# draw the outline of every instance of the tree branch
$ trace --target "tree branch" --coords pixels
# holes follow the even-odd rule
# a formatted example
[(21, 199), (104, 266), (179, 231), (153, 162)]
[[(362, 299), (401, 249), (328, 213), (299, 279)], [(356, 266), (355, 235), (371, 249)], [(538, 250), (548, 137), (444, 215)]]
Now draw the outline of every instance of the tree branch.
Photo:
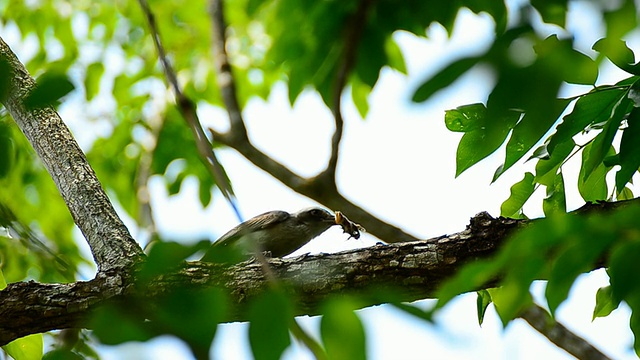
[(142, 251), (116, 213), (94, 172), (69, 130), (53, 107), (27, 108), (24, 104), (24, 100), (36, 86), (35, 81), (1, 37), (0, 40), (0, 58), (8, 62), (11, 69), (10, 73), (2, 76), (10, 76), (10, 86), (7, 96), (3, 103), (33, 147), (51, 176), (67, 206), (75, 222), (82, 232), (90, 247), (99, 270), (104, 271), (117, 267), (128, 267), (138, 262), (143, 255)]
[[(367, 294), (369, 290), (393, 287), (394, 301), (411, 301), (432, 297), (440, 284), (464, 264), (493, 254), (509, 234), (527, 222), (522, 220), (494, 219), (484, 212), (476, 216), (466, 230), (450, 236), (415, 242), (376, 246), (332, 254), (309, 255), (282, 259), (276, 258), (267, 260), (281, 287), (297, 299), (296, 315), (316, 315), (323, 300), (332, 295), (348, 293)], [(195, 262), (186, 263), (180, 270), (159, 277), (145, 285), (131, 282), (116, 273), (109, 274), (103, 273), (91, 281), (68, 284), (42, 284), (34, 282), (11, 283), (0, 295), (0, 345), (27, 334), (72, 327), (86, 328), (91, 311), (112, 301), (141, 302), (141, 307), (152, 308), (153, 302), (176, 289), (190, 286), (195, 289), (213, 287), (226, 289), (235, 305), (225, 321), (247, 321), (243, 306), (271, 285), (260, 263), (255, 260), (228, 267), (218, 264)], [(381, 304), (389, 300), (379, 296), (363, 297), (362, 306)]]
[(335, 176), (339, 155), (339, 148), (343, 133), (343, 129), (344, 121), (342, 116), (341, 103), (342, 93), (346, 85), (348, 77), (352, 70), (357, 58), (357, 54), (358, 46), (362, 36), (363, 31), (366, 26), (367, 16), (373, 0), (360, 0), (357, 10), (350, 21), (345, 22), (348, 26), (343, 47), (343, 52), (342, 61), (339, 66), (334, 83), (333, 91), (333, 103), (332, 112), (334, 117), (335, 127), (335, 131), (332, 137), (331, 155), (326, 170), (326, 178), (331, 177), (335, 180)]
[(234, 210), (239, 219), (242, 219), (235, 200), (235, 196), (231, 185), (225, 172), (215, 154), (213, 148), (202, 127), (196, 110), (196, 106), (183, 92), (179, 85), (177, 77), (167, 57), (163, 46), (161, 40), (159, 31), (156, 25), (155, 18), (146, 0), (139, 0), (140, 5), (145, 15), (151, 32), (152, 38), (165, 73), (165, 77), (172, 88), (176, 97), (178, 108), (193, 133), (198, 151), (211, 175), (227, 201)]
[(333, 179), (326, 179), (321, 175), (308, 179), (300, 176), (262, 152), (251, 144), (250, 140), (234, 136), (232, 132), (224, 133), (219, 133), (212, 129), (209, 129), (217, 141), (234, 149), (259, 168), (267, 172), (292, 190), (317, 201), (335, 210), (339, 210), (349, 215), (350, 219), (356, 219), (367, 231), (388, 243), (418, 241), (419, 239), (405, 232), (399, 228), (385, 222), (372, 215), (357, 205), (345, 198), (338, 190)]
[(611, 359), (587, 341), (574, 333), (561, 324), (553, 320), (545, 309), (537, 305), (533, 305), (523, 312), (520, 317), (529, 323), (535, 329), (550, 340), (553, 343), (579, 359), (606, 360)]

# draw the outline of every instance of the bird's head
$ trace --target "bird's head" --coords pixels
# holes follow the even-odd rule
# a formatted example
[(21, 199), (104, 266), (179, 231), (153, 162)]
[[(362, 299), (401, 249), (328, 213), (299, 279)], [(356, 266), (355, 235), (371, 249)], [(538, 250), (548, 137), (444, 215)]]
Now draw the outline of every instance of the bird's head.
[(291, 215), (300, 221), (310, 226), (317, 225), (321, 227), (327, 227), (333, 225), (337, 225), (336, 217), (335, 214), (325, 209), (317, 207), (313, 207), (311, 208), (303, 209)]

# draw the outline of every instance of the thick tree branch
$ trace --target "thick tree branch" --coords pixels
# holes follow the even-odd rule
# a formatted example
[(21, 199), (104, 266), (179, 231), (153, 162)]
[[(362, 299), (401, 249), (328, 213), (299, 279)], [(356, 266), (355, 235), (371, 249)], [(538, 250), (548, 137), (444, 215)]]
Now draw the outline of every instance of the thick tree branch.
[(94, 172), (69, 130), (53, 107), (27, 108), (24, 104), (24, 99), (35, 88), (35, 82), (5, 42), (0, 37), (0, 58), (8, 62), (11, 67), (8, 93), (3, 103), (33, 147), (51, 176), (67, 206), (75, 222), (82, 232), (90, 247), (99, 270), (104, 271), (116, 267), (128, 267), (138, 262), (142, 252), (115, 211)]
[(521, 317), (526, 321), (535, 329), (550, 340), (553, 343), (579, 359), (602, 360), (611, 359), (584, 339), (575, 334), (561, 324), (553, 320), (546, 310), (537, 305), (533, 305), (522, 313)]
[[(351, 292), (365, 294), (370, 290), (393, 287), (394, 301), (411, 301), (433, 297), (438, 286), (464, 264), (493, 254), (510, 233), (527, 222), (507, 219), (492, 219), (486, 212), (476, 216), (466, 230), (450, 236), (415, 242), (378, 246), (332, 254), (323, 254), (285, 259), (269, 259), (269, 264), (280, 285), (292, 294), (292, 299), (297, 299), (296, 315), (314, 315), (319, 313), (319, 304), (329, 296)], [(132, 282), (116, 273), (102, 273), (94, 280), (69, 284), (42, 284), (34, 282), (13, 283), (0, 293), (0, 345), (27, 334), (71, 327), (88, 327), (88, 318), (92, 310), (111, 301), (141, 301), (147, 309), (160, 297), (178, 288), (190, 286), (195, 289), (213, 287), (226, 289), (236, 307), (228, 315), (227, 321), (242, 321), (247, 319), (242, 307), (270, 285), (259, 262), (252, 261), (228, 267), (210, 263), (190, 262), (178, 271), (158, 277), (144, 286)], [(380, 304), (389, 300), (376, 296), (363, 299), (362, 306)]]

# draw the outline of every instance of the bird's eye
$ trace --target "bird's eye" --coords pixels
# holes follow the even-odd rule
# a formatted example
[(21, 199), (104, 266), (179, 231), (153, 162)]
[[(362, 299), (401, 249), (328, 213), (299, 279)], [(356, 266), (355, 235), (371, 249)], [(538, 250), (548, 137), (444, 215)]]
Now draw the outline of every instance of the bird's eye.
[(323, 213), (323, 211), (319, 209), (312, 209), (310, 212), (311, 215), (315, 217), (321, 217)]

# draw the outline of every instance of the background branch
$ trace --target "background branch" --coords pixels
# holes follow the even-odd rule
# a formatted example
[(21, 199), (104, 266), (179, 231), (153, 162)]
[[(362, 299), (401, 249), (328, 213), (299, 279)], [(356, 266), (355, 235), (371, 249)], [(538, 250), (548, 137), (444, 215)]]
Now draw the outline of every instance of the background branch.
[(344, 23), (347, 24), (346, 33), (343, 49), (343, 55), (340, 62), (334, 83), (333, 92), (333, 103), (332, 112), (334, 117), (335, 127), (335, 131), (332, 137), (331, 146), (331, 155), (325, 172), (327, 178), (331, 177), (335, 180), (335, 176), (339, 155), (339, 148), (343, 133), (343, 129), (344, 121), (342, 115), (341, 102), (342, 94), (347, 82), (349, 76), (356, 62), (359, 45), (363, 32), (366, 26), (367, 18), (372, 1), (370, 0), (361, 0), (355, 13), (350, 20)]
[(176, 97), (178, 108), (193, 133), (198, 151), (205, 164), (223, 195), (235, 212), (238, 218), (242, 221), (242, 217), (237, 206), (234, 193), (228, 178), (214, 152), (213, 148), (202, 127), (196, 111), (196, 105), (184, 94), (179, 85), (177, 77), (166, 55), (155, 20), (155, 18), (146, 0), (139, 0), (140, 5), (146, 17), (152, 37), (155, 46), (167, 80), (174, 92)]
[(340, 96), (356, 59), (357, 47), (371, 2), (370, 0), (362, 0), (354, 17), (354, 22), (349, 24), (343, 59), (335, 81), (334, 92), (334, 116), (336, 128), (332, 141), (332, 152), (327, 169), (313, 178), (303, 178), (259, 150), (250, 142), (241, 112), (238, 104), (234, 78), (225, 48), (225, 25), (222, 0), (211, 0), (210, 5), (213, 27), (213, 52), (216, 65), (218, 82), (220, 87), (224, 104), (230, 118), (230, 131), (221, 133), (209, 128), (213, 139), (236, 150), (251, 162), (274, 177), (293, 190), (333, 209), (342, 211), (366, 228), (368, 232), (387, 242), (417, 241), (418, 239), (396, 227), (380, 220), (342, 196), (338, 190), (335, 181), (335, 170), (338, 159), (339, 145), (342, 135), (343, 120), (340, 111)]
[(611, 359), (587, 341), (574, 333), (561, 324), (552, 319), (545, 309), (537, 305), (532, 305), (519, 316), (523, 319), (539, 332), (546, 337), (553, 343), (579, 359), (606, 360)]
[(11, 72), (0, 76), (9, 76), (9, 92), (3, 103), (42, 161), (62, 196), (75, 222), (82, 232), (90, 247), (99, 270), (104, 271), (116, 267), (127, 267), (139, 262), (142, 250), (132, 237), (112, 206), (98, 179), (79, 146), (53, 106), (27, 108), (24, 103), (25, 98), (32, 92), (36, 85), (35, 81), (1, 37), (0, 40), (0, 58), (8, 62)]

